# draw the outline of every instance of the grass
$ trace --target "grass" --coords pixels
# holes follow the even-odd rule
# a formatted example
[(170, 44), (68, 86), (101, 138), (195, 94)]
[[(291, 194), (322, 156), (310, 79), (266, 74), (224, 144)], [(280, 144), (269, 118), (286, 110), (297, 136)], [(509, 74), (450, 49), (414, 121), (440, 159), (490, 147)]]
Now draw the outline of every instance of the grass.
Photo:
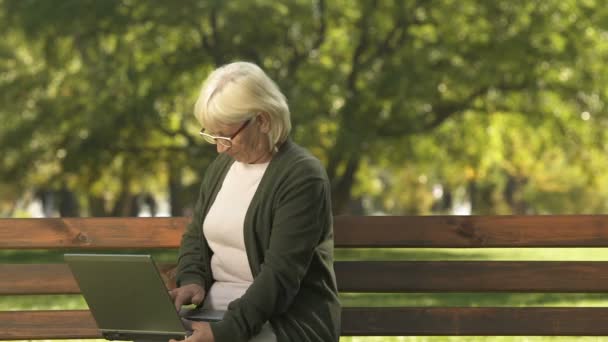
[[(544, 294), (512, 293), (457, 293), (441, 294), (433, 293), (377, 294), (341, 293), (341, 299), (344, 306), (591, 306), (608, 307), (608, 294), (564, 294), (558, 293)], [(608, 248), (552, 248), (536, 249), (532, 248), (512, 249), (505, 248), (485, 249), (417, 249), (344, 249), (335, 251), (337, 260), (458, 260), (548, 260), (573, 261), (608, 261)], [(402, 341), (406, 342), (483, 341), (493, 342), (514, 341), (547, 342), (552, 341), (573, 341), (588, 342), (606, 340), (602, 337), (520, 337), (502, 336), (486, 337), (464, 336), (455, 337), (427, 336), (422, 337), (343, 337), (340, 342), (378, 342), (382, 341), (393, 342)], [(0, 296), (0, 310), (79, 309), (87, 309), (85, 301), (78, 295), (54, 295), (52, 296)], [(36, 251), (2, 250), (0, 256), (4, 263), (53, 263), (62, 262), (64, 251)], [(176, 258), (176, 251), (143, 250), (121, 251), (100, 251), (100, 253), (150, 253), (159, 262), (174, 262)]]

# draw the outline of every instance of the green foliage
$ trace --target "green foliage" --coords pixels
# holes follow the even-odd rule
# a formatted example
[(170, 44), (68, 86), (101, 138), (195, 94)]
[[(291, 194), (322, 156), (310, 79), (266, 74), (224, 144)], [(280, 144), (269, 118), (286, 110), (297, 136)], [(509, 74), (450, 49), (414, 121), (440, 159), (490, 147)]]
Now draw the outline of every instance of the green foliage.
[(202, 1), (153, 2), (137, 0), (63, 0), (59, 1), (5, 0), (0, 1), (0, 103), (0, 190), (0, 214), (10, 213), (14, 201), (33, 188), (72, 189), (90, 214), (124, 214), (128, 197), (144, 191), (171, 198), (175, 206), (193, 202), (201, 175), (216, 151), (203, 146), (197, 136), (198, 126), (191, 113), (201, 83), (210, 70), (227, 62), (242, 59), (259, 63), (276, 80), (289, 98), (296, 140), (311, 149), (325, 164), (333, 185), (335, 212), (347, 211), (352, 200), (362, 200), (367, 212), (423, 214), (449, 211), (432, 192), (439, 187), (456, 202), (471, 202), (473, 213), (597, 213), (607, 211), (606, 151), (604, 102), (608, 92), (606, 71), (608, 10), (598, 1), (555, 0), (369, 1)]

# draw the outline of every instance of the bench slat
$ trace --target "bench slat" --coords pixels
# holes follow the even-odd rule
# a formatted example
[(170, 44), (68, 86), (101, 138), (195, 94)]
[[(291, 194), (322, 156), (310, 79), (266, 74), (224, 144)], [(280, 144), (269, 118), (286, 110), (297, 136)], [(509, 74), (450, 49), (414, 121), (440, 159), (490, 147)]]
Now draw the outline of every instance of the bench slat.
[(514, 216), (507, 216), (335, 216), (336, 247), (422, 247), (468, 247), (473, 248), (484, 247), (608, 247), (608, 215), (560, 215)]
[(16, 312), (6, 311), (0, 311), (0, 340), (54, 339), (102, 338), (91, 314), (88, 310), (48, 310), (46, 311), (20, 311)]
[(80, 290), (67, 265), (63, 264), (0, 264), (0, 272), (3, 276), (0, 279), (0, 295), (59, 294), (79, 294)]
[[(431, 335), (480, 336), (505, 335), (510, 336), (535, 336), (539, 335), (550, 336), (608, 336), (608, 308), (541, 308), (537, 307), (519, 308), (497, 308), (493, 307), (481, 308), (443, 307), (367, 308), (347, 308), (342, 311), (342, 336), (427, 336)], [(89, 311), (75, 310), (73, 311), (40, 311), (0, 312), (0, 340), (21, 339), (44, 339), (101, 338), (95, 323)]]
[(347, 261), (334, 264), (340, 292), (532, 292), (585, 293), (608, 292), (608, 262), (600, 261), (403, 261)]
[(470, 308), (454, 307), (450, 308), (432, 307), (423, 308), (406, 307), (402, 308), (344, 308), (342, 312), (342, 334), (346, 336), (441, 336), (446, 335), (467, 336), (608, 336), (608, 308), (549, 308), (537, 307), (515, 308), (490, 307), (480, 308)]
[[(335, 247), (608, 247), (608, 215), (548, 215), (544, 216), (341, 216), (335, 217)], [(33, 249), (37, 248), (54, 249), (79, 248), (178, 248), (183, 230), (190, 219), (186, 217), (169, 218), (64, 218), (42, 219), (0, 219), (0, 248), (15, 249)]]
[[(595, 293), (608, 291), (608, 262), (599, 261), (583, 262), (537, 262), (519, 261), (515, 262), (499, 261), (451, 261), (447, 262), (427, 261), (342, 261), (334, 263), (340, 292), (565, 292)], [(0, 264), (0, 295), (31, 294), (79, 294), (79, 289), (66, 264)], [(173, 284), (174, 264), (158, 264), (168, 286)]]
[[(80, 294), (80, 290), (67, 264), (0, 264), (0, 272), (3, 276), (0, 279), (0, 295), (42, 295), (65, 294)], [(174, 282), (175, 264), (164, 264), (162, 263), (157, 266), (168, 288), (174, 287)]]
[(101, 249), (117, 248), (140, 249), (163, 248), (177, 248), (180, 243), (182, 233), (188, 223), (188, 218), (180, 217), (178, 218), (57, 218), (35, 219), (0, 219), (0, 248), (11, 249), (43, 249), (96, 248)]

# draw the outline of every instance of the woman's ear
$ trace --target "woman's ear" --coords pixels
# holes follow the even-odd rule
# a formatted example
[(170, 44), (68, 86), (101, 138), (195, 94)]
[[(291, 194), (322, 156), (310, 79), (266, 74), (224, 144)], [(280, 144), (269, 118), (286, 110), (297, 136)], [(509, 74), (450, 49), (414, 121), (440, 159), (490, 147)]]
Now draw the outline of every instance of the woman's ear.
[(259, 126), (262, 133), (267, 134), (270, 132), (270, 115), (266, 112), (260, 112), (258, 116), (257, 115), (256, 120)]

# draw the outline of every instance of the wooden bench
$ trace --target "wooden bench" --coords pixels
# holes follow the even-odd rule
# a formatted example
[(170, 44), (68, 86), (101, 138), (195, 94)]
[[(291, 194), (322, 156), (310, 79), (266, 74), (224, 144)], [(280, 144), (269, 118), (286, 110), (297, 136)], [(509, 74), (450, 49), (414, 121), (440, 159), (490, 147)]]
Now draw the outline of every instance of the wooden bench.
[[(336, 261), (335, 266), (340, 291), (366, 293), (415, 293), (422, 292), (445, 293), (479, 292), (550, 293), (602, 293), (608, 291), (608, 261), (379, 261)], [(335, 248), (382, 248), (445, 247), (468, 248), (493, 247), (608, 247), (608, 216), (484, 216), (462, 217), (451, 216), (401, 217), (335, 217)], [(608, 335), (608, 307), (514, 307), (345, 307), (343, 311), (342, 334), (346, 336), (355, 335), (598, 335)], [(71, 218), (67, 219), (0, 219), (0, 248), (5, 249), (39, 249), (88, 251), (133, 249), (177, 249), (187, 218)], [(34, 339), (101, 338), (88, 310), (0, 311), (0, 340)], [(2, 263), (0, 267), (0, 296), (64, 294), (79, 294), (79, 289), (65, 264), (10, 264)], [(171, 265), (163, 265), (164, 272), (170, 280)]]

